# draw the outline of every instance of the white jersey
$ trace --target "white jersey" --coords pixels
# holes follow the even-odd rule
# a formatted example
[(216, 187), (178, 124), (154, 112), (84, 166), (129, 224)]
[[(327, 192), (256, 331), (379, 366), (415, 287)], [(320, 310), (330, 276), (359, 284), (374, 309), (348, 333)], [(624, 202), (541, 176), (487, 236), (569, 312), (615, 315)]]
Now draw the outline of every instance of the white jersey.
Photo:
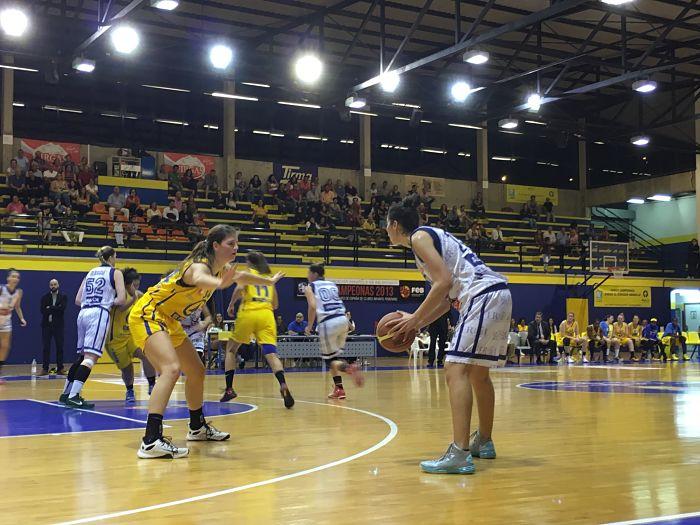
[(193, 312), (189, 315), (182, 319), (180, 322), (185, 332), (188, 337), (198, 333), (197, 326), (201, 320), (202, 310), (200, 307)]
[[(485, 290), (495, 285), (503, 285), (507, 283), (507, 279), (484, 264), (474, 252), (467, 246), (451, 234), (441, 229), (422, 225), (413, 232), (424, 231), (430, 235), (435, 248), (441, 256), (452, 276), (452, 285), (449, 292), (450, 299), (457, 299), (463, 306), (471, 298), (476, 296)], [(416, 264), (423, 273), (428, 281), (433, 282), (422, 260), (416, 255)]]
[[(14, 292), (12, 292), (4, 285), (0, 285), (0, 308), (11, 308), (19, 293), (19, 288), (15, 288)], [(10, 309), (9, 313), (5, 315), (0, 315), (0, 331), (4, 332), (12, 330), (12, 309)]]
[(343, 302), (340, 298), (337, 286), (334, 282), (325, 280), (318, 280), (309, 284), (314, 294), (316, 301), (316, 307), (317, 323), (321, 323), (326, 319), (330, 317), (338, 317), (341, 315), (345, 316), (346, 310)]
[(86, 276), (81, 303), (81, 308), (99, 307), (110, 310), (116, 298), (116, 290), (114, 278), (115, 269), (108, 265), (101, 265), (90, 270)]

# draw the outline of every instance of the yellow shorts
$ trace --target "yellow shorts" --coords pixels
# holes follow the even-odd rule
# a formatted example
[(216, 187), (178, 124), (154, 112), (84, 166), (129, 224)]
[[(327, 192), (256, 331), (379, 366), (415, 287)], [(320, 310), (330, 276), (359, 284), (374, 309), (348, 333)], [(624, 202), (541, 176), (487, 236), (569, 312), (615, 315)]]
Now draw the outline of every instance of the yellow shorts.
[(263, 310), (239, 311), (237, 316), (234, 329), (231, 338), (238, 343), (246, 344), (250, 342), (253, 335), (259, 345), (271, 345), (276, 346), (277, 340), (277, 329), (273, 311), (265, 309)]
[(144, 349), (146, 341), (150, 336), (157, 332), (164, 331), (169, 334), (172, 344), (176, 348), (183, 344), (187, 340), (187, 336), (179, 322), (169, 317), (164, 316), (157, 311), (155, 313), (150, 312), (145, 316), (141, 314), (141, 309), (136, 309), (132, 308), (129, 318), (129, 329), (134, 345), (138, 348)]
[(134, 343), (131, 337), (127, 339), (125, 338), (118, 340), (109, 341), (105, 346), (107, 352), (119, 369), (124, 369), (132, 363), (135, 353), (138, 348)]

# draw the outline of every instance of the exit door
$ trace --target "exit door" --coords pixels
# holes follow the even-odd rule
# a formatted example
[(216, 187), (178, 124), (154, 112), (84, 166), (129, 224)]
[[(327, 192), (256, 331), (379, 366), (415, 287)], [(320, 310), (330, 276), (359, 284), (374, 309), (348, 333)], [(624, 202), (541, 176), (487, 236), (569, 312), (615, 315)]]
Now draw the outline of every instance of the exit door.
[(700, 303), (695, 303), (691, 304), (684, 304), (685, 318), (685, 323), (688, 327), (688, 331), (692, 331), (697, 332), (700, 328)]

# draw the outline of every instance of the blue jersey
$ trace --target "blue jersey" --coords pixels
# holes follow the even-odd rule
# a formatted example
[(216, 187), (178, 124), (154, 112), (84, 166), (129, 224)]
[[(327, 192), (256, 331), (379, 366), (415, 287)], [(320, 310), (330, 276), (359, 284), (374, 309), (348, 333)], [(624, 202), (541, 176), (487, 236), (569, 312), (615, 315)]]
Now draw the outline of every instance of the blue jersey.
[(658, 325), (649, 324), (642, 330), (642, 337), (646, 339), (657, 340), (660, 329)]
[(81, 304), (81, 308), (92, 307), (98, 306), (110, 310), (116, 298), (116, 290), (114, 278), (114, 268), (108, 265), (102, 265), (91, 270), (86, 275)]
[(610, 328), (607, 322), (603, 320), (600, 324), (600, 330), (603, 337), (608, 337)]
[(327, 318), (331, 316), (336, 317), (340, 315), (345, 315), (346, 311), (343, 301), (341, 300), (337, 286), (334, 282), (325, 280), (318, 280), (309, 284), (314, 294), (316, 301), (316, 307), (317, 323), (321, 323)]

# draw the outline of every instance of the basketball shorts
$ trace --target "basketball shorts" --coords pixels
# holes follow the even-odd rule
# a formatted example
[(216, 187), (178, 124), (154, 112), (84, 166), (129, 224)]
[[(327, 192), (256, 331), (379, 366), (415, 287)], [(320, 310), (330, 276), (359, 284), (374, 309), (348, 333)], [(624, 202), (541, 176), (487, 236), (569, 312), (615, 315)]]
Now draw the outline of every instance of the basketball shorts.
[(242, 344), (249, 344), (253, 335), (259, 345), (265, 349), (265, 345), (276, 347), (277, 341), (277, 329), (273, 311), (266, 309), (238, 312), (231, 338), (235, 341)]
[(337, 357), (343, 353), (345, 346), (348, 333), (348, 322), (345, 314), (338, 314), (337, 316), (333, 316), (326, 318), (317, 325), (322, 359), (329, 360)]
[(105, 347), (106, 352), (113, 360), (116, 366), (121, 370), (129, 366), (133, 361), (137, 348), (130, 336), (122, 338), (108, 341)]
[(78, 315), (77, 322), (77, 345), (78, 353), (89, 352), (98, 356), (102, 355), (102, 351), (110, 324), (110, 311), (100, 306), (94, 306), (81, 309)]
[(450, 349), (447, 353), (446, 361), (456, 363), (493, 367), (503, 366), (505, 364), (512, 308), (512, 299), (506, 283), (499, 283), (484, 290), (463, 304)]
[(179, 321), (167, 316), (162, 315), (159, 311), (148, 311), (146, 315), (142, 314), (142, 308), (132, 308), (129, 318), (129, 329), (134, 345), (138, 348), (145, 349), (145, 345), (148, 338), (155, 333), (164, 331), (169, 334), (172, 344), (176, 348), (183, 344), (187, 338), (187, 336)]
[(12, 317), (11, 315), (12, 311), (10, 311), (10, 315), (4, 315), (0, 316), (0, 333), (4, 333), (13, 331), (12, 330)]
[(188, 334), (188, 337), (193, 346), (198, 353), (203, 353), (205, 348), (205, 337), (206, 337), (205, 333), (196, 331), (198, 332), (193, 332)]

